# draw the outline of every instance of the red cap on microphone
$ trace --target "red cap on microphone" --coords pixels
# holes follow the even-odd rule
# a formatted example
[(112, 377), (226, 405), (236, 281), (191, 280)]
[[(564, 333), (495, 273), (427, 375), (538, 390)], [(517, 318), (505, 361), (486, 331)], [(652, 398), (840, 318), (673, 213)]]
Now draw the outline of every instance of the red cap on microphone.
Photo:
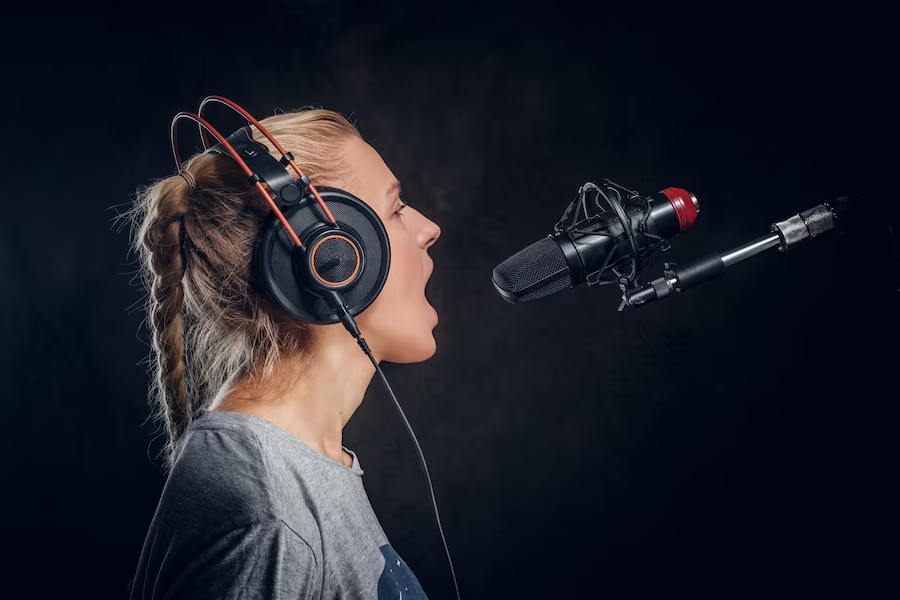
[(680, 225), (680, 231), (683, 232), (694, 224), (700, 209), (699, 202), (695, 195), (682, 188), (669, 187), (661, 191), (671, 203), (676, 214)]

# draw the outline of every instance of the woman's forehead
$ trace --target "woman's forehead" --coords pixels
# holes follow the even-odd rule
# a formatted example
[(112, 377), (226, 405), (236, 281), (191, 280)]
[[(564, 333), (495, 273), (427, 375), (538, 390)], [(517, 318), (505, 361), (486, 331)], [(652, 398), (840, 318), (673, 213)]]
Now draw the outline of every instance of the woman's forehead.
[(344, 157), (351, 170), (354, 189), (346, 190), (365, 200), (376, 209), (382, 208), (388, 211), (398, 192), (397, 180), (380, 155), (370, 144), (359, 138), (352, 138), (344, 147)]

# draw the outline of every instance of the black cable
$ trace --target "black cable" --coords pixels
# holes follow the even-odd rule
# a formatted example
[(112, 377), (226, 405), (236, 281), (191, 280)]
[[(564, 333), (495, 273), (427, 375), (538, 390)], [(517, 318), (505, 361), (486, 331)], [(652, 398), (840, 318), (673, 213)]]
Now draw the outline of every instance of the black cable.
[(415, 444), (420, 460), (422, 466), (425, 473), (430, 493), (435, 511), (435, 515), (441, 537), (450, 566), (456, 592), (457, 599), (460, 600), (460, 595), (455, 573), (450, 555), (441, 525), (436, 501), (430, 477), (423, 453), (408, 421), (388, 381), (382, 371), (379, 364), (374, 358), (364, 338), (360, 336), (356, 338), (358, 344), (366, 354), (375, 367), (385, 387), (388, 391), (396, 406)]

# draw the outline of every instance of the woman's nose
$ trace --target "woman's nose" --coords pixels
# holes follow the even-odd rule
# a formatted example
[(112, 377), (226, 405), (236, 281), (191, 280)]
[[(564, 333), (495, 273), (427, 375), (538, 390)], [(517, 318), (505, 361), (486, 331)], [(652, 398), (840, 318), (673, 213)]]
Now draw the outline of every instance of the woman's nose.
[(435, 223), (426, 219), (425, 225), (420, 232), (419, 236), (423, 246), (426, 249), (433, 245), (441, 235), (441, 228)]

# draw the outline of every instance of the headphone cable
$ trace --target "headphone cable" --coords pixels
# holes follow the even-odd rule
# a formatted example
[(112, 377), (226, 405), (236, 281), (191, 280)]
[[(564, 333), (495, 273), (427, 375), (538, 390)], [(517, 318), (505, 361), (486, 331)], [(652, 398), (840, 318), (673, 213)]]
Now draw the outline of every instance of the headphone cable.
[(415, 444), (420, 461), (425, 473), (435, 513), (437, 524), (449, 563), (456, 593), (457, 599), (460, 600), (460, 594), (453, 565), (441, 525), (438, 509), (430, 477), (425, 459), (416, 437), (389, 383), (378, 363), (374, 358), (365, 339), (361, 335), (357, 335), (351, 331), (356, 338), (358, 344), (366, 354), (375, 367), (385, 387), (388, 391), (408, 430)]

